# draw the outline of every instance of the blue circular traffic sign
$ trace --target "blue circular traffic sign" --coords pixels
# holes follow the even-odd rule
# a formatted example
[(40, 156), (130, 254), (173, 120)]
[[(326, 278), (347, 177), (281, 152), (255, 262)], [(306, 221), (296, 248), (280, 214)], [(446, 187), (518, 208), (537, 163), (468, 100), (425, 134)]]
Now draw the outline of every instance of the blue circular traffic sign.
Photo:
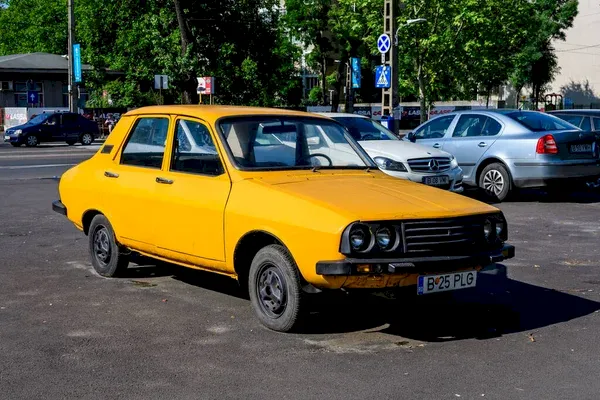
[(383, 35), (380, 35), (377, 41), (377, 46), (380, 53), (384, 54), (388, 52), (391, 46), (391, 41), (390, 36), (386, 34), (381, 34)]

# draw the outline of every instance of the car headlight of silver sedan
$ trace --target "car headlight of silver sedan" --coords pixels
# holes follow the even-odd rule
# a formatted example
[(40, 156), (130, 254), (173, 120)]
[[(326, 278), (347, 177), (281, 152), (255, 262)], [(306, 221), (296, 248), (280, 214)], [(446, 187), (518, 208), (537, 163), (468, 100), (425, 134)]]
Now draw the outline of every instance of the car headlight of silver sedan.
[(374, 157), (373, 159), (377, 164), (380, 169), (385, 170), (391, 171), (408, 172), (405, 166), (402, 162), (398, 162), (385, 157)]
[(455, 157), (453, 156), (451, 156), (451, 160), (450, 167), (452, 169), (454, 169), (458, 167), (458, 163)]

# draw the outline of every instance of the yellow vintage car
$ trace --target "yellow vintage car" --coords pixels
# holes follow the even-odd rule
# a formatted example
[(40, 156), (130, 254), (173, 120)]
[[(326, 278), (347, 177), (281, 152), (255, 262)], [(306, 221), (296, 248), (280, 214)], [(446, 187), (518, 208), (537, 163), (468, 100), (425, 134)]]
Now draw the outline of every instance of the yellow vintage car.
[(248, 290), (253, 309), (264, 326), (281, 332), (296, 329), (306, 314), (306, 295), (328, 289), (379, 289), (412, 286), (418, 295), (476, 286), (478, 270), (514, 256), (514, 247), (507, 245), (507, 223), (502, 213), (493, 207), (462, 196), (384, 174), (340, 124), (323, 116), (285, 110), (226, 106), (173, 106), (144, 107), (125, 114), (95, 156), (64, 173), (59, 184), (60, 200), (53, 202), (53, 209), (64, 215), (88, 236), (92, 266), (101, 276), (118, 276), (127, 266), (132, 252), (188, 267), (210, 271), (235, 278)]

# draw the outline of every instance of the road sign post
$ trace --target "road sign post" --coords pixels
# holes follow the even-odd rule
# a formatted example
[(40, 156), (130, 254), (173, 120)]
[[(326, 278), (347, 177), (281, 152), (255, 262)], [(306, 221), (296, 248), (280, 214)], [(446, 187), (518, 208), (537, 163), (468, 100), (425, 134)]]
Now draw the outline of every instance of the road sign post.
[[(388, 87), (383, 87), (382, 94), (382, 115), (393, 115), (393, 108), (397, 105), (398, 101), (397, 88), (398, 84), (397, 79), (397, 64), (398, 60), (397, 45), (392, 43), (391, 38), (396, 33), (396, 14), (397, 0), (384, 0), (384, 33), (378, 38), (378, 48), (382, 56), (382, 65), (386, 65), (390, 71)], [(384, 36), (388, 39), (380, 41)], [(387, 45), (386, 51), (382, 51)]]

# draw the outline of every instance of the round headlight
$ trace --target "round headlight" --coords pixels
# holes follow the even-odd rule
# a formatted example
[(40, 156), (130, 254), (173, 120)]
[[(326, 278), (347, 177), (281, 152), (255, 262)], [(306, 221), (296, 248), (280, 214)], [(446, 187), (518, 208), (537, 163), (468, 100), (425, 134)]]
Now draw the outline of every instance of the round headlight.
[(483, 226), (484, 234), (487, 241), (491, 240), (493, 231), (493, 226), (492, 222), (488, 219), (486, 219), (484, 223), (484, 228)]
[(394, 234), (390, 228), (386, 227), (382, 227), (377, 230), (376, 235), (376, 241), (379, 247), (383, 250), (387, 250), (394, 246), (395, 239)]
[(368, 227), (361, 225), (357, 225), (350, 230), (349, 239), (352, 250), (360, 252), (367, 250), (371, 244), (371, 233)]
[(503, 222), (496, 222), (495, 229), (496, 235), (498, 238), (502, 238), (504, 236), (506, 228), (506, 224)]

